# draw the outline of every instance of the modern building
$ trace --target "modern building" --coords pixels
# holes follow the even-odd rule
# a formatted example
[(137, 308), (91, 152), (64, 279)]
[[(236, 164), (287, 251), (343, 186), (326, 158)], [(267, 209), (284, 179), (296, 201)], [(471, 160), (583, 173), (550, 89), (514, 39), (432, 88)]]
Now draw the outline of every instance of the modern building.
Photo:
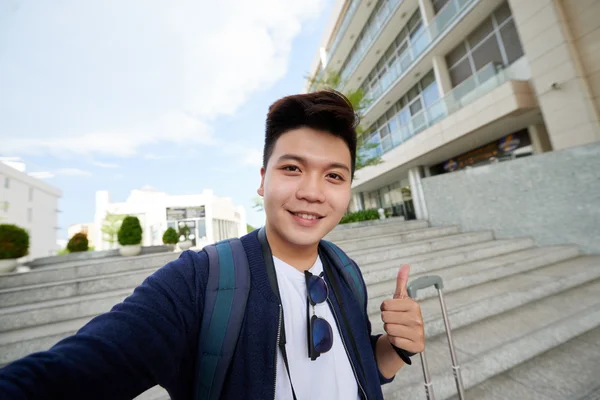
[(178, 228), (183, 225), (187, 225), (190, 229), (187, 239), (191, 240), (194, 246), (199, 247), (225, 239), (242, 236), (247, 232), (245, 210), (242, 206), (235, 206), (230, 198), (215, 196), (211, 190), (204, 190), (201, 194), (183, 195), (171, 195), (161, 192), (149, 187), (132, 191), (125, 202), (111, 203), (108, 191), (97, 191), (96, 196), (96, 210), (94, 224), (95, 228), (96, 250), (105, 250), (118, 247), (118, 243), (111, 243), (106, 234), (101, 231), (106, 222), (107, 213), (119, 215), (133, 215), (139, 217), (143, 230), (143, 239), (142, 244), (146, 246), (163, 244), (162, 239), (163, 234), (168, 227)]
[(25, 164), (17, 160), (2, 160), (0, 164), (0, 223), (14, 224), (27, 230), (30, 236), (30, 246), (27, 260), (56, 254), (58, 250), (57, 243), (58, 217), (58, 201), (62, 194), (60, 190), (39, 179), (32, 177), (25, 172)]
[[(368, 154), (381, 156), (383, 163), (358, 170), (353, 187), (352, 210), (383, 207), (396, 214), (411, 218), (428, 218), (421, 179), (455, 171), (588, 144), (600, 141), (600, 0), (348, 0), (336, 2), (331, 20), (312, 66), (311, 77), (322, 77), (331, 72), (341, 75), (345, 92), (361, 88), (370, 102), (362, 114), (362, 125), (366, 130), (364, 140), (369, 144)], [(309, 82), (306, 90), (315, 90)]]

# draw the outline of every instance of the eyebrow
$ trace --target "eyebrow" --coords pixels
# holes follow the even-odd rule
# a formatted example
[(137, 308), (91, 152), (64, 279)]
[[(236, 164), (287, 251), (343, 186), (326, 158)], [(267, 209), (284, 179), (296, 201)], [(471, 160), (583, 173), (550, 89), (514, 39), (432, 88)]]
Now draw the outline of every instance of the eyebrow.
[[(307, 160), (303, 157), (297, 155), (291, 154), (285, 154), (281, 156), (280, 156), (278, 160), (279, 162), (283, 161), (288, 160), (296, 161), (305, 164), (307, 164)], [(328, 169), (342, 169), (347, 171), (350, 172), (350, 168), (346, 165), (342, 163), (333, 162), (328, 165)]]

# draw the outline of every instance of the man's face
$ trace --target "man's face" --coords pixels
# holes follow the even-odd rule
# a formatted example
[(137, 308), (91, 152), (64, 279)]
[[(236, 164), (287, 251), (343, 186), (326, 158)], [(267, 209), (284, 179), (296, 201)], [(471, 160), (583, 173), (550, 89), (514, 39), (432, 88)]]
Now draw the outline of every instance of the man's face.
[(257, 193), (263, 196), (269, 234), (276, 235), (282, 240), (296, 246), (309, 246), (317, 243), (336, 226), (348, 207), (351, 195), (351, 156), (347, 145), (342, 139), (325, 132), (303, 127), (286, 132), (277, 140), (266, 168), (261, 169), (261, 184)]

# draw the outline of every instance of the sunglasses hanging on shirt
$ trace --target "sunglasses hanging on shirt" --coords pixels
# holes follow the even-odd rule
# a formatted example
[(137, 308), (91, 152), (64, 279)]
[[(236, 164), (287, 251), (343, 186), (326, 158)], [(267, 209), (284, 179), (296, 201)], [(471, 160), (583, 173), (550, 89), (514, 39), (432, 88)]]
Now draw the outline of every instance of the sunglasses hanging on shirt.
[[(314, 275), (308, 271), (305, 271), (305, 276), (308, 300), (307, 305), (307, 325), (308, 347), (308, 356), (314, 361), (323, 353), (327, 352), (332, 348), (333, 340), (333, 334), (331, 326), (326, 320), (317, 316), (315, 312), (315, 306), (325, 302), (328, 298), (328, 288), (327, 284), (323, 278), (323, 272), (319, 275)], [(312, 316), (309, 314), (312, 307)]]

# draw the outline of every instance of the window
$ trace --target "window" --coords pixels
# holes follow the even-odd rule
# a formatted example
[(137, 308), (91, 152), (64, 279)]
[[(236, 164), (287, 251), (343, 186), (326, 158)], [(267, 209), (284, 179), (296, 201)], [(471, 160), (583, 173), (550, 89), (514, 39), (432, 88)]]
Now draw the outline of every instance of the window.
[(32, 221), (32, 208), (28, 208), (27, 213), (27, 219), (30, 224)]
[(9, 202), (8, 201), (4, 201), (3, 208), (5, 213), (8, 213), (9, 206)]
[(29, 195), (28, 199), (30, 203), (31, 202), (33, 201), (33, 193), (34, 189), (33, 188), (29, 188)]
[(468, 35), (465, 41), (461, 43), (446, 55), (446, 60), (449, 67), (449, 72), (453, 87), (456, 86), (490, 63), (495, 63), (506, 67), (518, 59), (523, 55), (523, 50), (508, 4), (504, 3), (493, 12), (491, 16), (484, 21)]
[(434, 0), (432, 1), (434, 10), (436, 14), (447, 4), (449, 0)]
[(8, 189), (10, 186), (10, 179), (7, 177), (6, 176), (4, 183), (4, 188)]

